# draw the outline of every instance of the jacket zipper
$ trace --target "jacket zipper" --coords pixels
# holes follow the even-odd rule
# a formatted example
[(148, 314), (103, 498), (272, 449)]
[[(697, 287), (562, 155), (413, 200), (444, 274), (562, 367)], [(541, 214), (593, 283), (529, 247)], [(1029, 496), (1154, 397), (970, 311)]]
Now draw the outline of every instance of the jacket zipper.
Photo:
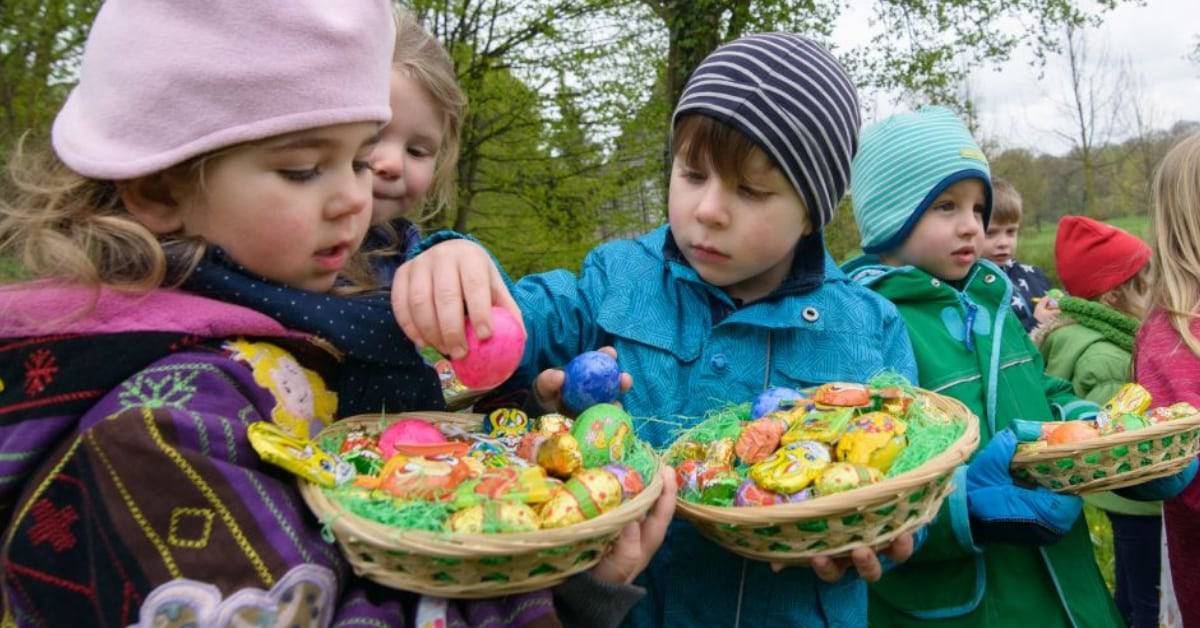
[(973, 328), (978, 312), (978, 306), (968, 299), (964, 292), (959, 292), (958, 295), (960, 301), (966, 310), (966, 315), (964, 323), (964, 328), (962, 340), (968, 352), (974, 352), (975, 344), (973, 334)]

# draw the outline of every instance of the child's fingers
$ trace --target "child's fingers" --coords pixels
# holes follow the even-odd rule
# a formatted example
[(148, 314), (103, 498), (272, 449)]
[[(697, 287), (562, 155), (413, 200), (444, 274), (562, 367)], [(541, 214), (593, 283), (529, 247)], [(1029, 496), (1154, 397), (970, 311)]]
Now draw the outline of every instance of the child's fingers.
[(391, 296), (392, 310), (398, 324), (407, 337), (419, 348), (425, 345), (425, 341), (413, 321), (409, 303), (409, 280), (407, 271), (403, 266), (394, 274)]
[(445, 348), (438, 325), (438, 319), (434, 304), (432, 275), (422, 260), (418, 259), (410, 262), (412, 266), (408, 274), (408, 305), (412, 323), (424, 340), (444, 354), (446, 354)]
[(914, 550), (914, 539), (912, 534), (905, 534), (895, 539), (888, 547), (883, 550), (884, 555), (895, 562), (902, 562), (910, 558)]
[(447, 268), (446, 264), (440, 264), (432, 273), (432, 299), (436, 318), (435, 325), (441, 338), (443, 353), (454, 359), (460, 359), (466, 355), (466, 345), (464, 327), (465, 318), (463, 300), (463, 288), (458, 267)]
[(631, 389), (633, 385), (633, 379), (631, 375), (625, 371), (620, 374), (620, 383), (619, 385), (621, 393), (624, 393)]
[(507, 310), (517, 320), (521, 327), (522, 331), (526, 331), (523, 319), (523, 315), (517, 303), (505, 284), (498, 270), (494, 265), (490, 265), (489, 268), (492, 297), (493, 304)]
[(852, 551), (851, 558), (855, 568), (862, 579), (868, 582), (876, 582), (882, 575), (882, 567), (875, 552), (869, 548), (858, 548)]
[(537, 376), (534, 383), (534, 394), (537, 401), (546, 411), (560, 411), (560, 405), (559, 400), (562, 387), (565, 380), (565, 373), (560, 369), (546, 369)]
[(490, 259), (483, 253), (479, 256), (464, 256), (460, 263), (459, 273), (462, 291), (462, 296), (466, 306), (467, 315), (470, 319), (477, 336), (482, 340), (490, 337), (493, 323), (491, 319), (492, 293), (490, 282)]
[(812, 559), (811, 567), (818, 577), (827, 582), (831, 583), (840, 580), (846, 570), (846, 565), (833, 560), (826, 556), (817, 556)]

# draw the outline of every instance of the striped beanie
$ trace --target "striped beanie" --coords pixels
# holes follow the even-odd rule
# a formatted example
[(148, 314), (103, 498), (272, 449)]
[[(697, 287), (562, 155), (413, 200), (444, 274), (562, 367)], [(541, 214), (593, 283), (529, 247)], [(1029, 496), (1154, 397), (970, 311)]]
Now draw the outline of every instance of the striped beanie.
[(947, 189), (960, 180), (975, 178), (981, 179), (985, 189), (984, 226), (989, 222), (992, 205), (992, 193), (989, 167), (986, 158), (962, 121), (951, 111), (942, 107), (925, 107), (915, 112), (893, 115), (865, 129), (861, 138), (862, 149), (854, 159), (852, 167), (851, 199), (864, 253), (878, 253), (890, 251), (900, 247), (928, 207)]
[(814, 228), (822, 228), (830, 221), (833, 210), (846, 192), (850, 174), (850, 162), (856, 152), (861, 121), (856, 91), (844, 69), (828, 51), (808, 39), (793, 34), (775, 33), (745, 36), (723, 46), (706, 57), (689, 78), (673, 116), (673, 128), (685, 115), (702, 114), (737, 129), (764, 151), (789, 180), (804, 201)]

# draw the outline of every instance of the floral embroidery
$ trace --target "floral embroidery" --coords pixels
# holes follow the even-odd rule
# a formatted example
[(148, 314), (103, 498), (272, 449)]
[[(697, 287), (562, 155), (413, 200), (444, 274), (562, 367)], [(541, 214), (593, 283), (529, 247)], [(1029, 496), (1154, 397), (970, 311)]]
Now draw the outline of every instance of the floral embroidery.
[(269, 343), (238, 340), (225, 343), (225, 348), (231, 352), (232, 357), (251, 366), (255, 382), (272, 393), (276, 403), (272, 411), (272, 421), (296, 437), (308, 439), (333, 420), (337, 405), (337, 394), (328, 389), (318, 374), (300, 365), (291, 354), (279, 347)]
[(42, 348), (31, 353), (26, 360), (24, 365), (25, 371), (25, 391), (28, 396), (32, 397), (41, 393), (53, 380), (58, 371), (56, 358), (49, 350)]

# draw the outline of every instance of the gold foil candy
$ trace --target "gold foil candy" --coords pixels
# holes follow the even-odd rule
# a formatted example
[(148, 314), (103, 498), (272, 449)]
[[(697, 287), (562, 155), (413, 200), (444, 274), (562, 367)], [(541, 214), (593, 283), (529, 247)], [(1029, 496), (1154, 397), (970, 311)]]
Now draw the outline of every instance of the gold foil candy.
[(562, 489), (543, 505), (541, 512), (542, 528), (554, 528), (567, 526), (593, 518), (616, 507), (621, 503), (622, 487), (616, 476), (602, 469), (584, 469), (565, 483)]
[(775, 492), (789, 494), (800, 491), (812, 483), (820, 473), (832, 460), (829, 449), (825, 444), (814, 441), (798, 441), (778, 450), (770, 457), (752, 466), (749, 471), (749, 476), (761, 487)]
[(815, 488), (818, 495), (828, 495), (853, 489), (875, 483), (883, 479), (882, 473), (877, 469), (872, 467), (842, 462), (831, 464), (824, 469), (816, 481)]

